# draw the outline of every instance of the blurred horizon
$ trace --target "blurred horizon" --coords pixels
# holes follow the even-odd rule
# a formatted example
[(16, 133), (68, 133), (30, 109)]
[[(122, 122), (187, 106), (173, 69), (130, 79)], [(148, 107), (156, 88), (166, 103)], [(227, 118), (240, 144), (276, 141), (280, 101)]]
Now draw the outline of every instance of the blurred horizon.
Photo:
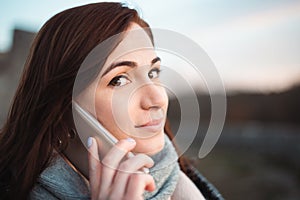
[[(252, 87), (244, 87), (240, 85), (238, 86), (229, 86), (225, 84), (224, 85), (227, 95), (236, 95), (245, 93), (246, 94), (250, 94), (254, 93), (261, 94), (268, 94), (281, 93), (292, 89), (299, 86), (300, 84), (300, 71), (299, 74), (299, 78), (291, 79), (291, 81), (283, 86), (278, 88), (267, 88), (269, 87), (263, 88), (256, 87), (250, 88)], [(23, 32), (33, 36), (37, 33), (32, 31), (25, 28), (20, 27), (16, 27), (13, 29), (12, 40), (11, 45), (4, 51), (0, 51), (0, 59), (7, 54), (8, 54), (12, 51), (14, 39), (13, 40), (14, 35), (13, 35), (15, 31)], [(196, 92), (206, 94), (208, 93), (207, 88), (203, 90), (198, 89), (194, 88)], [(31, 41), (27, 41), (29, 46)], [(220, 74), (220, 75), (222, 79), (222, 74)], [(296, 74), (296, 77), (298, 77), (298, 74)], [(224, 84), (224, 79), (223, 82)]]

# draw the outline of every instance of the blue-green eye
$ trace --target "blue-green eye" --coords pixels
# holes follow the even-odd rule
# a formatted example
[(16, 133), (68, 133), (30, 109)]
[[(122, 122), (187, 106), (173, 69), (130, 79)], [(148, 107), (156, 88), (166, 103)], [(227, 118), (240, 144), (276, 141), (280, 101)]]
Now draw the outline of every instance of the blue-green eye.
[(112, 79), (109, 83), (109, 85), (116, 87), (120, 87), (125, 85), (131, 82), (126, 76), (122, 75), (118, 76), (117, 76)]
[(154, 68), (150, 70), (148, 74), (148, 76), (151, 80), (152, 79), (158, 78), (161, 71), (159, 68)]

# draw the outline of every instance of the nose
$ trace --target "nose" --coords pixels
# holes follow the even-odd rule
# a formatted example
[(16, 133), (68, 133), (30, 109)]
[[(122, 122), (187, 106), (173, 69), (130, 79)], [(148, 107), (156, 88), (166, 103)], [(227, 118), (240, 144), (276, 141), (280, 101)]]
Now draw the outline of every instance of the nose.
[(141, 107), (146, 110), (150, 109), (151, 108), (160, 108), (165, 107), (168, 103), (168, 98), (165, 89), (160, 85), (152, 82), (147, 84), (142, 87), (140, 92), (141, 98)]

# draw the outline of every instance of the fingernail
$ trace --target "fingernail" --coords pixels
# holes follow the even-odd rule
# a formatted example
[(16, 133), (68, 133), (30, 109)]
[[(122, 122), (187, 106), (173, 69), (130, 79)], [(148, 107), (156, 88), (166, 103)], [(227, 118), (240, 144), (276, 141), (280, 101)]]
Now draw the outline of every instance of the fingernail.
[(90, 148), (91, 147), (93, 142), (92, 137), (89, 137), (87, 141), (87, 147)]
[(144, 173), (149, 174), (150, 172), (151, 171), (147, 168), (145, 167), (142, 169)]
[(135, 143), (135, 140), (131, 138), (129, 138), (126, 139), (128, 142)]

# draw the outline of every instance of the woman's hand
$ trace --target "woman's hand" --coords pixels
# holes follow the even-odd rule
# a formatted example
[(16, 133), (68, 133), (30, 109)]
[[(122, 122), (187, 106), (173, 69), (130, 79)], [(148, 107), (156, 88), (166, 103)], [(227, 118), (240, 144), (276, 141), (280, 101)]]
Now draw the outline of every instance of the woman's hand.
[(127, 153), (133, 149), (137, 143), (132, 139), (120, 140), (106, 155), (100, 163), (99, 159), (97, 142), (94, 138), (90, 138), (88, 144), (89, 142), (89, 177), (91, 196), (92, 200), (108, 199), (125, 200), (129, 199), (132, 200), (138, 200), (143, 199), (143, 194), (145, 190), (152, 191), (155, 189), (155, 184), (152, 176), (148, 174), (143, 173), (139, 170), (144, 167), (151, 168), (154, 163), (151, 158), (144, 154), (138, 154), (134, 157), (123, 160)]

